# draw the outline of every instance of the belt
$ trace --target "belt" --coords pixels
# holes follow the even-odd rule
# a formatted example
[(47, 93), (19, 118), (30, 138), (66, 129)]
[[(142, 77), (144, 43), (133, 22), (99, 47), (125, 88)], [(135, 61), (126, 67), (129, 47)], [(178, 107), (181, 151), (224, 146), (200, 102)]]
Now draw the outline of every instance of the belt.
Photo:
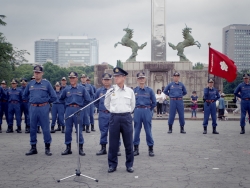
[(2, 102), (7, 102), (7, 100), (2, 100)]
[(68, 106), (73, 107), (81, 107), (79, 105), (75, 104), (71, 104)]
[(182, 98), (169, 98), (172, 100), (182, 100)]
[(99, 110), (100, 112), (109, 113), (111, 113), (107, 110)]
[(125, 112), (127, 113), (111, 113), (111, 115), (121, 116), (125, 116), (131, 114), (130, 112)]
[(39, 107), (44, 106), (48, 104), (48, 102), (44, 103), (36, 104), (31, 104), (31, 106)]
[(140, 108), (147, 109), (152, 107), (149, 106), (136, 106), (136, 108)]
[(211, 103), (216, 102), (213, 100), (206, 100), (206, 102)]
[(22, 102), (29, 102), (27, 100), (23, 100)]
[(10, 103), (14, 104), (18, 104), (20, 102), (18, 101), (10, 101)]

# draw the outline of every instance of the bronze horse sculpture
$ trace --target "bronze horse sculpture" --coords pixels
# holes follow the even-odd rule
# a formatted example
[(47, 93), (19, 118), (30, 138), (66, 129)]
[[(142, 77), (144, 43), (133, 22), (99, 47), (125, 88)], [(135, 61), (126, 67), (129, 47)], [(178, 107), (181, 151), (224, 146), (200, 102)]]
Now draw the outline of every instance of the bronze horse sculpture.
[(195, 41), (191, 34), (190, 35), (192, 28), (188, 28), (186, 25), (186, 28), (183, 29), (182, 32), (184, 40), (183, 42), (179, 42), (176, 46), (171, 43), (168, 43), (170, 47), (172, 47), (173, 50), (177, 50), (178, 51), (177, 55), (180, 56), (180, 61), (189, 61), (186, 57), (183, 52), (184, 52), (184, 48), (190, 46), (197, 45), (200, 49), (201, 45), (198, 41)]
[(146, 42), (140, 46), (138, 46), (138, 43), (132, 40), (131, 40), (133, 36), (133, 31), (134, 33), (133, 29), (129, 29), (128, 27), (122, 30), (126, 32), (126, 33), (121, 40), (121, 42), (118, 42), (114, 45), (115, 49), (117, 45), (120, 44), (124, 46), (129, 47), (132, 49), (132, 55), (125, 61), (128, 62), (132, 62), (136, 61), (136, 58), (138, 49), (140, 49), (140, 50), (144, 48), (147, 44), (147, 42)]

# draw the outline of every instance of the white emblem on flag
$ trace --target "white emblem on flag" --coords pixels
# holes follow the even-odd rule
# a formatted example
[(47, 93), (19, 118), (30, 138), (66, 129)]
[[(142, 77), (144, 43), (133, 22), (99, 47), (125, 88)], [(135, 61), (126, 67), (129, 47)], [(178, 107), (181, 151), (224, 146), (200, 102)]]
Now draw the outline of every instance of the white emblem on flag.
[(227, 71), (228, 71), (228, 67), (226, 63), (223, 61), (220, 62), (221, 68), (222, 70)]

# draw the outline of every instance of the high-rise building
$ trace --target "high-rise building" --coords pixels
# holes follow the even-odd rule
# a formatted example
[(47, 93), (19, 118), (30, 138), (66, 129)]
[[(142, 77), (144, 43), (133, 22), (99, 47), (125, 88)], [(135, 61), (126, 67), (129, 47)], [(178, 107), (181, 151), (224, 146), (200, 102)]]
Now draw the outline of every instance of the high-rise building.
[(90, 66), (93, 65), (98, 64), (98, 56), (99, 58), (98, 51), (98, 42), (95, 38), (91, 39), (86, 36), (59, 36), (58, 39), (58, 64), (61, 66), (82, 66), (86, 65)]
[(244, 24), (232, 24), (223, 28), (223, 53), (226, 55), (235, 62), (238, 71), (240, 71), (246, 69), (250, 69), (250, 25)]
[(54, 62), (52, 63), (57, 64), (57, 41), (53, 39), (42, 39), (38, 41), (35, 41), (35, 63), (42, 64), (48, 62), (46, 61)]

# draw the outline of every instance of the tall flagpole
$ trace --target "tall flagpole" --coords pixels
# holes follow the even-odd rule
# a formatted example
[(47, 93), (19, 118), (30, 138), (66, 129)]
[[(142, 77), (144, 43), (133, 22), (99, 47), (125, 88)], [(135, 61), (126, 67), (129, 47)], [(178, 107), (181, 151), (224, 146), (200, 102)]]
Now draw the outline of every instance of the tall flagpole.
[[(211, 57), (208, 57), (208, 77), (207, 81), (209, 78), (209, 64), (210, 66), (209, 58)], [(208, 45), (210, 49), (211, 44), (210, 41), (208, 44)], [(210, 54), (208, 56), (211, 54), (207, 53)]]

